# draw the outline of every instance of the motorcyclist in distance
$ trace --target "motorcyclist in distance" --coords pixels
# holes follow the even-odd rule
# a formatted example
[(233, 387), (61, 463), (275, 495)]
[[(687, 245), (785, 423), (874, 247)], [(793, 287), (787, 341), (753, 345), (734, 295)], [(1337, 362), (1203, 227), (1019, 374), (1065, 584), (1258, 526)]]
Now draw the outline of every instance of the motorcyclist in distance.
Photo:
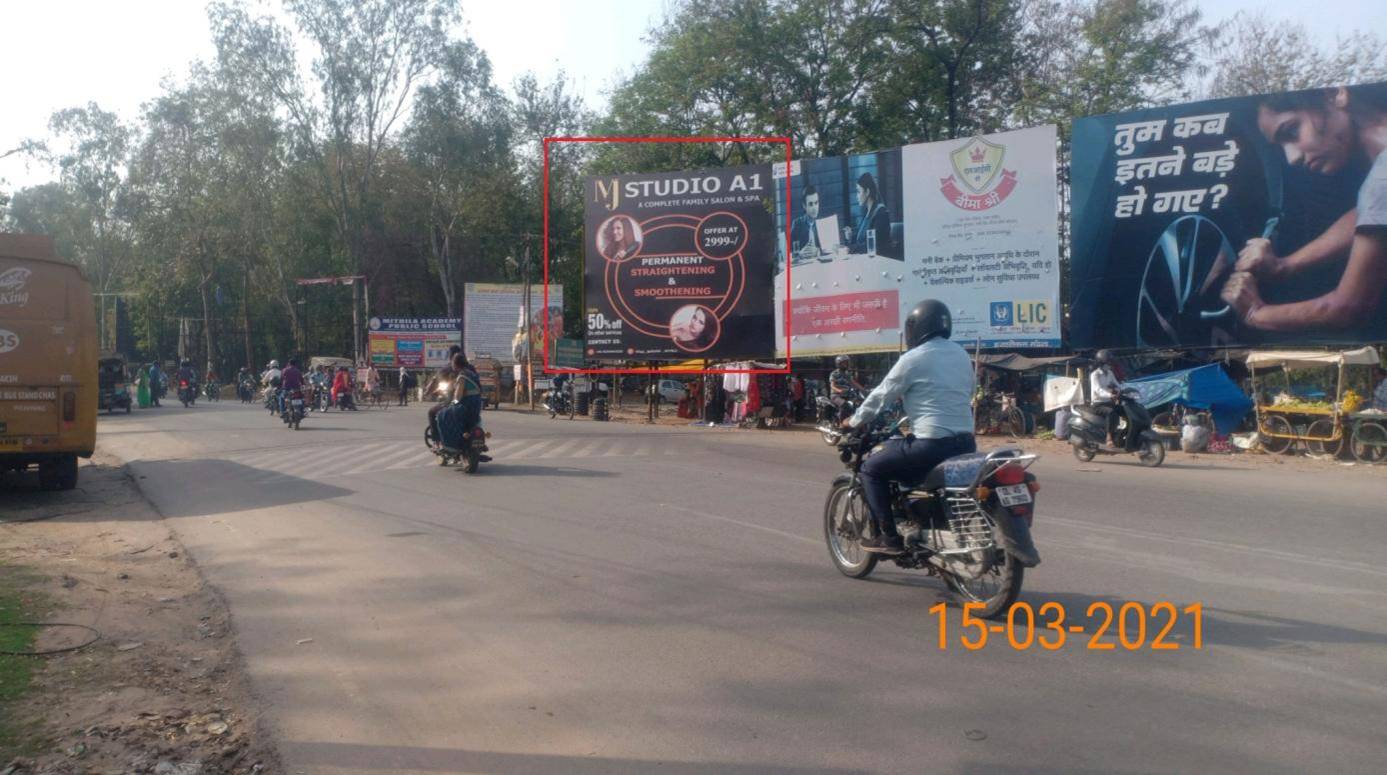
[(941, 301), (930, 299), (919, 302), (907, 316), (903, 326), (908, 350), (902, 354), (885, 378), (866, 398), (844, 427), (858, 429), (870, 423), (882, 410), (901, 398), (910, 423), (911, 435), (888, 440), (861, 465), (860, 478), (875, 527), (875, 535), (862, 541), (863, 550), (891, 554), (903, 552), (902, 540), (895, 527), (890, 498), (890, 481), (912, 484), (921, 481), (936, 465), (953, 456), (976, 452), (971, 398), (974, 385), (974, 368), (966, 349), (950, 340), (952, 330), (950, 310)]
[(839, 411), (839, 422), (849, 418), (847, 403), (866, 391), (864, 387), (856, 380), (851, 371), (851, 358), (846, 355), (838, 355), (835, 360), (835, 368), (829, 375), (830, 400)]

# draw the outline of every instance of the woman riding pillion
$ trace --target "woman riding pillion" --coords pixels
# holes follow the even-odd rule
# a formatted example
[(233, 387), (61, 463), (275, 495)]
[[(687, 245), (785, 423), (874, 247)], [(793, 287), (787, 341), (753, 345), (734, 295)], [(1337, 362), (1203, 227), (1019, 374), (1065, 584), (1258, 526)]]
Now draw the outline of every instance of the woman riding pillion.
[(850, 419), (843, 422), (844, 428), (857, 428), (870, 423), (883, 408), (902, 398), (912, 432), (903, 438), (889, 439), (863, 463), (860, 473), (865, 499), (876, 527), (875, 535), (862, 541), (863, 550), (891, 554), (903, 552), (903, 542), (896, 529), (890, 499), (890, 481), (912, 484), (923, 479), (934, 467), (950, 457), (976, 452), (971, 399), (974, 383), (973, 365), (965, 349), (951, 340), (951, 313), (941, 301), (930, 299), (919, 302), (906, 317), (903, 328), (908, 349)]

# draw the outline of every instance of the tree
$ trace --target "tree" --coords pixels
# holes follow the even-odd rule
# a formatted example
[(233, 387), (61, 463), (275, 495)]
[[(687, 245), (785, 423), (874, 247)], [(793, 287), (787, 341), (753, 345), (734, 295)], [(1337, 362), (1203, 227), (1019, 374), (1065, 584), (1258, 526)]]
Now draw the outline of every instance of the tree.
[(504, 214), (497, 211), (499, 204), (508, 201), (514, 167), (510, 151), (512, 136), (508, 104), (490, 81), (490, 65), (484, 54), (469, 40), (450, 45), (440, 81), (420, 88), (404, 139), (405, 151), (415, 172), (413, 176), (419, 200), (424, 203), (428, 247), (444, 297), (448, 317), (459, 315), (460, 244), (463, 235), (471, 234), (474, 248), (488, 225), (504, 222)]
[(1239, 13), (1209, 52), (1211, 75), (1207, 89), (1208, 97), (1228, 97), (1272, 93), (1376, 81), (1387, 79), (1387, 41), (1374, 33), (1357, 31), (1345, 37), (1338, 37), (1330, 47), (1317, 45), (1303, 25), (1287, 21), (1275, 21), (1262, 14)]
[[(241, 6), (223, 2), (212, 3), (209, 13), (222, 72), (238, 80), (237, 88), (244, 93), (270, 95), (290, 132), (293, 152), (314, 165), (319, 193), (333, 215), (338, 249), (347, 256), (353, 274), (367, 270), (367, 242), (380, 205), (373, 195), (380, 171), (381, 157), (418, 87), (444, 62), (449, 46), (449, 33), (460, 21), (459, 0), (282, 0), (297, 29), (291, 31), (269, 16), (252, 17)], [(313, 46), (310, 83), (300, 76), (296, 39), (305, 39)]]

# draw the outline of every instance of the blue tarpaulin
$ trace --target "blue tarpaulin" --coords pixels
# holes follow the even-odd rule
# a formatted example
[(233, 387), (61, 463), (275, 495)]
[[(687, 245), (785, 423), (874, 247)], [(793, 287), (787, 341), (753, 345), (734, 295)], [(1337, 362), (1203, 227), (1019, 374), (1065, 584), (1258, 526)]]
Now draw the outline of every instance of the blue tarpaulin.
[(1208, 364), (1203, 366), (1146, 377), (1124, 383), (1140, 393), (1140, 403), (1150, 409), (1170, 403), (1210, 412), (1217, 431), (1222, 434), (1231, 433), (1253, 407), (1253, 403), (1226, 374), (1218, 364)]

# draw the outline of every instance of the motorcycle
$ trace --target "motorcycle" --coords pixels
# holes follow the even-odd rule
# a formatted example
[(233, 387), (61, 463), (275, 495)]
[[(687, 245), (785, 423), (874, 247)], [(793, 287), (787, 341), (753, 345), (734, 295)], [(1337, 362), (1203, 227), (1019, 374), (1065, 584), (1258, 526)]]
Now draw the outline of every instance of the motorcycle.
[(253, 402), (256, 382), (252, 379), (248, 378), (243, 380), (238, 384), (237, 389), (238, 397), (242, 403), (248, 404)]
[(488, 450), (486, 442), (491, 434), (485, 431), (479, 422), (467, 432), (461, 448), (446, 447), (442, 444), (439, 430), (436, 421), (428, 424), (425, 435), (425, 445), (438, 457), (440, 466), (447, 466), (462, 460), (464, 473), (471, 474), (477, 471), (481, 462), (489, 462), (492, 458), (485, 454)]
[(335, 404), (336, 408), (341, 411), (356, 411), (357, 407), (354, 400), (352, 391), (343, 391), (338, 393)]
[(305, 399), (302, 390), (295, 389), (290, 391), (286, 397), (284, 411), (281, 416), (282, 420), (293, 430), (298, 430), (305, 415)]
[(203, 391), (207, 399), (211, 401), (215, 401), (219, 402), (220, 398), (220, 384), (216, 382), (209, 382), (204, 386)]
[(1112, 432), (1112, 445), (1107, 444), (1110, 416), (1090, 405), (1072, 406), (1068, 425), (1070, 432), (1069, 440), (1075, 457), (1082, 462), (1089, 462), (1097, 455), (1136, 454), (1142, 466), (1157, 467), (1163, 463), (1166, 451), (1163, 437), (1152, 429), (1152, 419), (1148, 410), (1137, 401), (1138, 393), (1131, 388), (1119, 390), (1117, 406), (1108, 410), (1117, 414), (1118, 418)]
[(817, 428), (825, 444), (832, 446), (838, 445), (843, 436), (843, 432), (840, 428), (842, 418), (849, 417), (855, 412), (863, 397), (857, 390), (850, 390), (846, 396), (841, 415), (838, 406), (834, 404), (829, 396), (823, 395), (816, 396), (816, 418)]
[(1020, 593), (1026, 568), (1035, 567), (1041, 561), (1031, 535), (1038, 481), (1027, 469), (1039, 456), (1014, 448), (954, 456), (930, 471), (921, 484), (909, 488), (892, 482), (891, 500), (896, 527), (905, 544), (902, 554), (881, 554), (865, 551), (860, 542), (875, 533), (860, 479), (861, 465), (883, 441), (898, 434), (904, 419), (892, 424), (875, 422), (870, 430), (845, 435), (838, 446), (840, 459), (849, 471), (835, 478), (827, 498), (824, 515), (825, 536), (831, 560), (842, 574), (858, 579), (868, 576), (883, 558), (905, 569), (920, 569), (941, 578), (947, 587), (964, 601), (980, 605), (979, 618), (1004, 616)]
[(263, 395), (264, 405), (271, 415), (279, 413), (278, 394), (278, 388), (273, 386), (269, 386), (264, 389)]
[(197, 389), (189, 380), (183, 379), (179, 381), (178, 394), (178, 398), (186, 409), (195, 403), (197, 396)]
[(576, 403), (566, 390), (550, 390), (545, 393), (543, 404), (552, 420), (560, 414), (567, 415), (570, 420), (576, 416)]

